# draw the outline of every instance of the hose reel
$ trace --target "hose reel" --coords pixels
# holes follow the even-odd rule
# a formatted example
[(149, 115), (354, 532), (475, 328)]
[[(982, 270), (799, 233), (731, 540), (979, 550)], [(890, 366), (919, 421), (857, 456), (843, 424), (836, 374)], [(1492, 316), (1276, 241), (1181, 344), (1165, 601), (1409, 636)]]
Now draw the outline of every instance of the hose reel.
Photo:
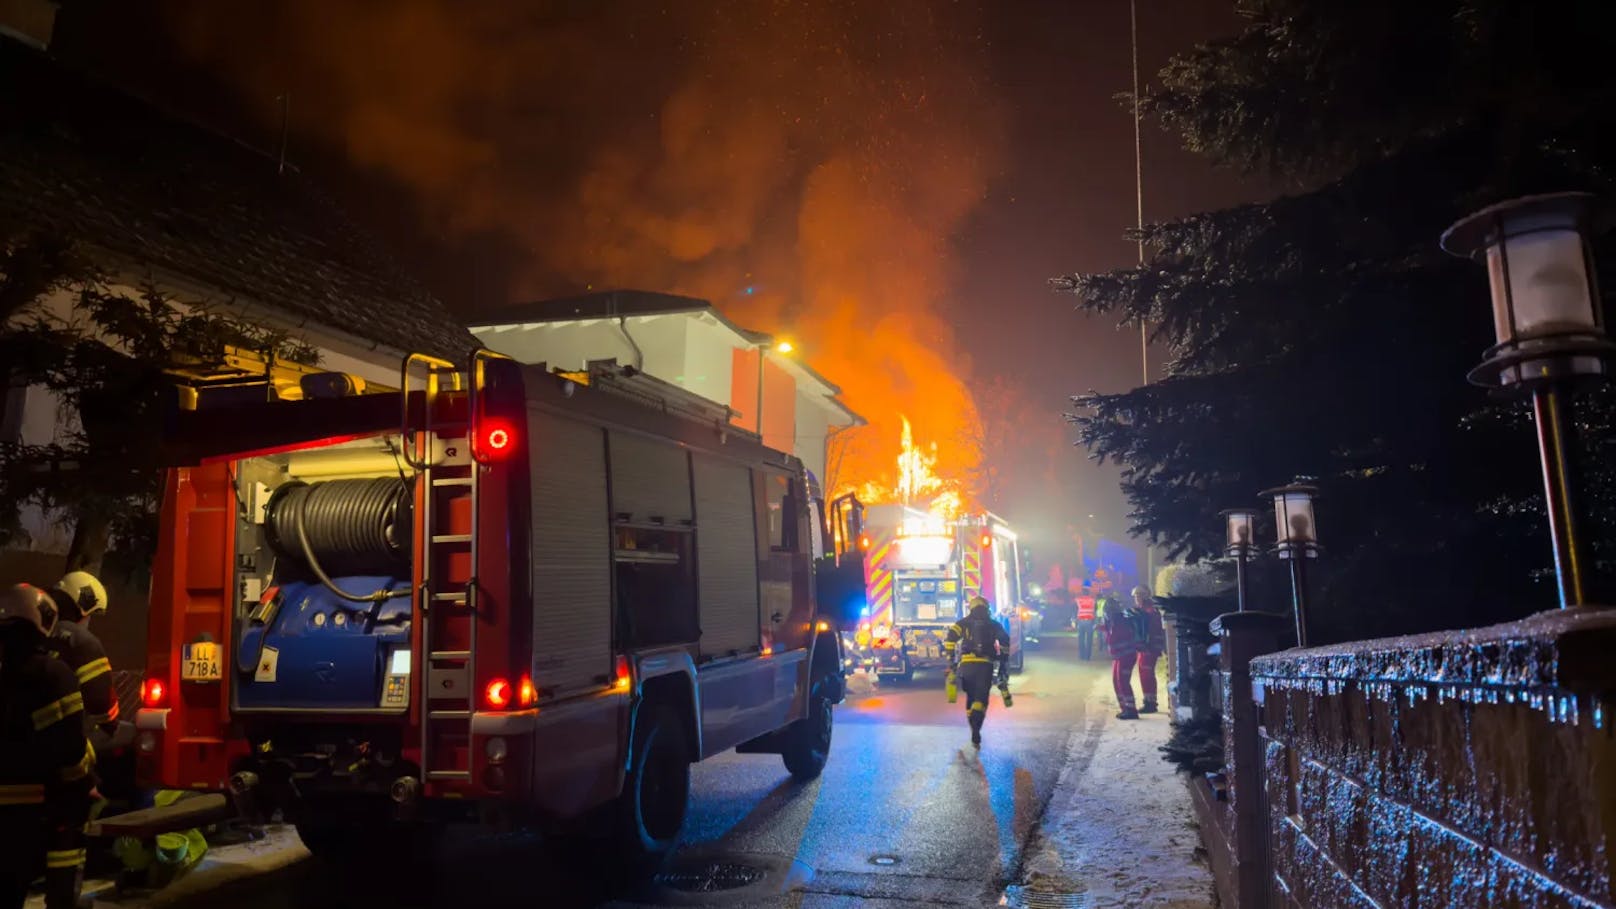
[(342, 590), (331, 579), (331, 575), (398, 575), (408, 570), (411, 552), (412, 502), (409, 487), (402, 478), (345, 479), (310, 483), (295, 480), (277, 488), (267, 504), (266, 541), (277, 554), (304, 563), (329, 590), (352, 602), (374, 602), (410, 594), (409, 588), (355, 594)]

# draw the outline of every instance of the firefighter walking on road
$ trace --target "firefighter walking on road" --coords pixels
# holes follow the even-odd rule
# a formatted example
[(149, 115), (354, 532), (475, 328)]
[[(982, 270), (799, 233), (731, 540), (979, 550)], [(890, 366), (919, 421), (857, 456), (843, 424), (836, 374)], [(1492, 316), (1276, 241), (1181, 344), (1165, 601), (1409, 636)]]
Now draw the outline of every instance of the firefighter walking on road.
[(970, 600), (970, 609), (966, 617), (949, 628), (944, 645), (951, 660), (950, 674), (957, 677), (959, 688), (965, 692), (972, 746), (981, 747), (981, 731), (995, 678), (1008, 693), (1008, 666), (1011, 644), (1009, 634), (1001, 623), (992, 618), (987, 600), (979, 595)]
[(82, 696), (72, 670), (47, 652), (48, 634), (58, 622), (52, 598), (30, 585), (19, 585), (0, 593), (0, 909), (22, 909), (30, 883), (44, 869), (47, 909), (76, 909), (84, 864), (83, 825), (94, 783), (94, 756), (84, 732)]

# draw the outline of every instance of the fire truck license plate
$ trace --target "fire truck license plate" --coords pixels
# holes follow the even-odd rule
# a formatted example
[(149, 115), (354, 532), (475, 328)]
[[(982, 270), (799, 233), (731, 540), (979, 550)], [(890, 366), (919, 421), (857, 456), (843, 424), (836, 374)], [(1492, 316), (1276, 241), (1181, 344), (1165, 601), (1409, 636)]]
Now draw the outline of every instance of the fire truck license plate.
[(182, 680), (212, 681), (221, 679), (221, 660), (219, 644), (212, 642), (197, 642), (182, 646)]

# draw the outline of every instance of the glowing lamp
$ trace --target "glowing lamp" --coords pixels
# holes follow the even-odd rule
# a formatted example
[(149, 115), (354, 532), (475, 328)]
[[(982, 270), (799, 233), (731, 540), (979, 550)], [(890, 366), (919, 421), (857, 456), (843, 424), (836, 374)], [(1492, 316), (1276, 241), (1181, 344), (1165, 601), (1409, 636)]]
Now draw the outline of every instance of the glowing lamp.
[(871, 548), (871, 538), (867, 535), (861, 535), (858, 539), (858, 546), (860, 550), (866, 551)]
[(819, 620), (816, 625), (816, 630), (819, 632), (825, 632), (829, 630), (830, 626), (828, 622), (824, 620)]
[(632, 686), (632, 674), (630, 662), (625, 655), (620, 655), (615, 658), (613, 689), (620, 692), (627, 692)]
[(1314, 511), (1314, 500), (1318, 492), (1317, 488), (1298, 481), (1288, 486), (1267, 490), (1259, 494), (1273, 499), (1276, 527), (1276, 550), (1281, 559), (1317, 557), (1319, 548)]
[(508, 708), (512, 704), (513, 692), (512, 684), (507, 680), (502, 678), (497, 678), (488, 682), (484, 692), (484, 703), (489, 709), (500, 710)]
[(1590, 193), (1559, 193), (1513, 199), (1482, 210), (1452, 225), (1441, 237), (1442, 247), (1455, 256), (1480, 260), (1488, 269), (1496, 344), (1485, 353), (1483, 363), (1469, 373), (1469, 380), (1478, 385), (1530, 389), (1543, 383), (1571, 377), (1607, 375), (1609, 358), (1616, 348), (1606, 337), (1589, 242)]
[(1255, 549), (1255, 521), (1258, 513), (1252, 509), (1238, 508), (1226, 510), (1220, 513), (1226, 518), (1226, 550), (1229, 555), (1237, 558), (1247, 556)]
[(148, 678), (142, 681), (141, 690), (141, 701), (144, 706), (150, 708), (158, 708), (165, 702), (167, 692), (162, 680), (155, 678)]
[(980, 538), (980, 546), (984, 548), (990, 547), (992, 542), (992, 535), (989, 533), (983, 533)]
[(526, 708), (536, 705), (538, 698), (537, 690), (530, 676), (524, 674), (519, 680), (517, 686), (517, 702), (519, 707)]

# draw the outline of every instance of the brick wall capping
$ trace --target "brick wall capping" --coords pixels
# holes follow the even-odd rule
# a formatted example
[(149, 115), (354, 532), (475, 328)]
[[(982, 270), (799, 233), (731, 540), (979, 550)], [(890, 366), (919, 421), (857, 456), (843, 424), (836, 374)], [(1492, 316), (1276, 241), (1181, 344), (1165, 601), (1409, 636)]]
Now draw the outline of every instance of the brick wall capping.
[[(1334, 683), (1353, 682), (1375, 689), (1430, 686), (1454, 690), (1453, 696), (1466, 697), (1459, 689), (1535, 690), (1552, 689), (1571, 694), (1610, 696), (1616, 692), (1616, 608), (1581, 606), (1539, 613), (1519, 621), (1477, 628), (1352, 642), (1276, 652), (1256, 658), (1251, 663), (1252, 676), (1277, 687), (1312, 680)], [(1246, 613), (1220, 617), (1220, 622), (1250, 616)]]

